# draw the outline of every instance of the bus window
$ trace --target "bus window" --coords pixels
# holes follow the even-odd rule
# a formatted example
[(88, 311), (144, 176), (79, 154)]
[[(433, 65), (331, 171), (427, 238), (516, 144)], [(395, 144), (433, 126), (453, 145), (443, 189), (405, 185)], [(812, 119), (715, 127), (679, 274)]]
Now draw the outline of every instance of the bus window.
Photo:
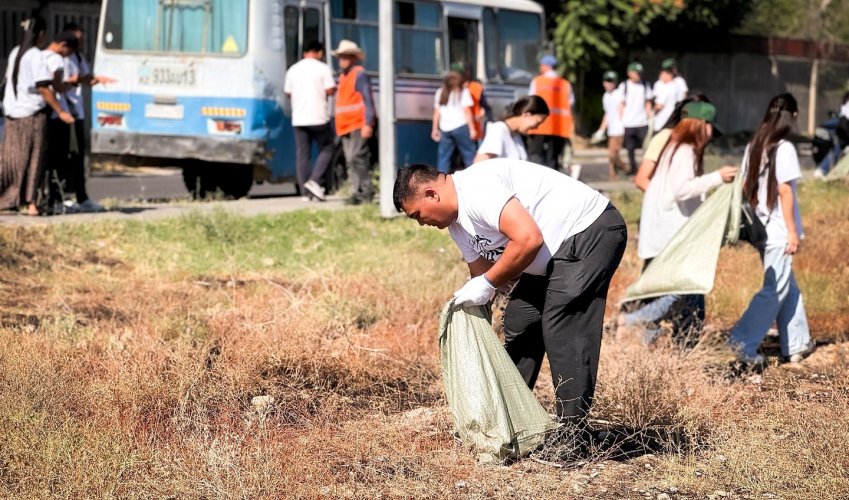
[(435, 3), (420, 1), (397, 1), (396, 6), (395, 54), (395, 65), (396, 73), (405, 74), (430, 75), (439, 76), (444, 69), (441, 33), (441, 7)]
[[(355, 41), (365, 53), (364, 67), (369, 71), (378, 71), (379, 60), (378, 53), (378, 0), (331, 0), (331, 47), (337, 47), (340, 41), (344, 39)], [(334, 65), (338, 70), (338, 58), (332, 58)]]
[(304, 46), (313, 41), (323, 42), (323, 34), (320, 11), (316, 8), (305, 8), (303, 12), (303, 42)]
[(497, 20), (499, 65), (502, 79), (506, 82), (515, 83), (529, 83), (535, 73), (538, 53), (540, 45), (540, 19), (538, 15), (531, 13), (512, 11), (503, 9), (498, 11)]
[(209, 0), (205, 2), (186, 2), (175, 0), (107, 0), (103, 36), (103, 44), (107, 49), (133, 51), (228, 54), (244, 54), (247, 48), (248, 12), (247, 0)]
[(449, 67), (453, 67), (455, 64), (463, 67), (467, 74), (470, 74), (472, 79), (477, 78), (477, 22), (473, 20), (449, 17), (447, 20), (448, 32)]
[(496, 17), (494, 10), (490, 8), (486, 8), (483, 13), (484, 45), (484, 51), (486, 75), (486, 79), (496, 81), (500, 79), (499, 66), (498, 43)]
[(300, 10), (294, 6), (286, 6), (284, 9), (284, 24), (286, 60), (286, 65), (287, 69), (299, 60), (299, 20)]

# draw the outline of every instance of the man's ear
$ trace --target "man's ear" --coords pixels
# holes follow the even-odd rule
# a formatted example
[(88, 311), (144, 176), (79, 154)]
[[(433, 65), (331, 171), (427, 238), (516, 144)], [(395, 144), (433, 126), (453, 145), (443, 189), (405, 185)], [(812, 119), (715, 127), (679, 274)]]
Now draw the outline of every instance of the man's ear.
[(423, 197), (434, 201), (439, 201), (439, 194), (437, 190), (433, 187), (426, 187), (423, 191)]

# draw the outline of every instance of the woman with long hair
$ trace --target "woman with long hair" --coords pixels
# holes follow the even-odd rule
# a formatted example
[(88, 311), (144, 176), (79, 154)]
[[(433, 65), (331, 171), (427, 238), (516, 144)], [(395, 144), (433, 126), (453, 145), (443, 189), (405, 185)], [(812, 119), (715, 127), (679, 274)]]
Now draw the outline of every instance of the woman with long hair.
[(528, 156), (522, 138), (528, 131), (538, 127), (549, 115), (549, 109), (545, 101), (541, 97), (534, 95), (523, 97), (508, 106), (506, 113), (502, 121), (492, 122), (487, 125), (485, 136), (474, 159), (474, 163), (494, 158), (508, 158), (522, 160), (527, 160)]
[(764, 279), (762, 288), (753, 298), (744, 314), (732, 330), (730, 342), (738, 351), (739, 358), (746, 363), (763, 364), (766, 359), (756, 352), (773, 322), (777, 324), (782, 355), (792, 362), (799, 362), (815, 349), (810, 337), (802, 295), (792, 270), (793, 257), (799, 249), (800, 239), (796, 215), (795, 182), (802, 176), (795, 147), (785, 139), (794, 126), (798, 112), (797, 102), (791, 94), (783, 93), (773, 98), (743, 158), (743, 170), (744, 174), (743, 197), (755, 210), (757, 216), (766, 228), (767, 238), (765, 247), (760, 249), (764, 266)]
[(2, 146), (3, 161), (0, 170), (0, 209), (21, 209), (28, 215), (39, 215), (38, 202), (38, 192), (42, 177), (42, 171), (46, 149), (46, 136), (47, 114), (51, 108), (63, 122), (72, 124), (74, 119), (68, 112), (63, 111), (51, 88), (54, 76), (46, 63), (39, 46), (43, 42), (47, 24), (40, 16), (23, 21), (24, 33), (20, 45), (15, 47), (9, 55), (3, 104), (6, 121), (5, 134)]
[(472, 109), (474, 102), (468, 89), (464, 87), (464, 82), (462, 74), (456, 71), (449, 71), (443, 80), (442, 86), (435, 93), (431, 138), (438, 143), (438, 160), (437, 167), (440, 172), (449, 173), (451, 169), (453, 155), (456, 150), (462, 156), (463, 166), (467, 167), (472, 164), (475, 154), (475, 142), (478, 138), (475, 130)]
[[(707, 192), (723, 183), (731, 182), (737, 174), (737, 167), (725, 166), (714, 172), (705, 175), (703, 168), (704, 151), (713, 134), (716, 111), (712, 104), (705, 102), (690, 102), (681, 109), (682, 119), (671, 131), (668, 141), (661, 152), (659, 161), (643, 198), (639, 230), (638, 255), (647, 265), (664, 249), (675, 234), (702, 203)], [(620, 316), (620, 326), (632, 326), (642, 323), (647, 325), (644, 342), (651, 343), (660, 332), (657, 322), (662, 319), (668, 319), (673, 323), (673, 339), (683, 347), (690, 346), (700, 330), (704, 317), (704, 295), (667, 295), (642, 305), (637, 311)]]

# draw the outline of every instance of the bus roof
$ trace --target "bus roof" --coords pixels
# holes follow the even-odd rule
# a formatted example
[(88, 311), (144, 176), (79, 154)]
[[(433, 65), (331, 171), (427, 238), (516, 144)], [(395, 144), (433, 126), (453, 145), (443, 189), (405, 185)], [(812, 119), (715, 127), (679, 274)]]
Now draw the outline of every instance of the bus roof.
[(543, 14), (543, 7), (537, 2), (530, 0), (448, 0), (442, 3), (450, 3), (476, 5), (487, 7), (533, 12)]

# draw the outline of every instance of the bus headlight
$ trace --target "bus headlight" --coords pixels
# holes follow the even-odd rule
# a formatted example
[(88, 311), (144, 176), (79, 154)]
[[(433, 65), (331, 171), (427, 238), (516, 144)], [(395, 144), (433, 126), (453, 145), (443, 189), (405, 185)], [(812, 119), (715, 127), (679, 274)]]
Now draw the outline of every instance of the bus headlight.
[(97, 115), (97, 121), (98, 125), (102, 128), (124, 128), (123, 115), (119, 114), (107, 113), (99, 112)]

